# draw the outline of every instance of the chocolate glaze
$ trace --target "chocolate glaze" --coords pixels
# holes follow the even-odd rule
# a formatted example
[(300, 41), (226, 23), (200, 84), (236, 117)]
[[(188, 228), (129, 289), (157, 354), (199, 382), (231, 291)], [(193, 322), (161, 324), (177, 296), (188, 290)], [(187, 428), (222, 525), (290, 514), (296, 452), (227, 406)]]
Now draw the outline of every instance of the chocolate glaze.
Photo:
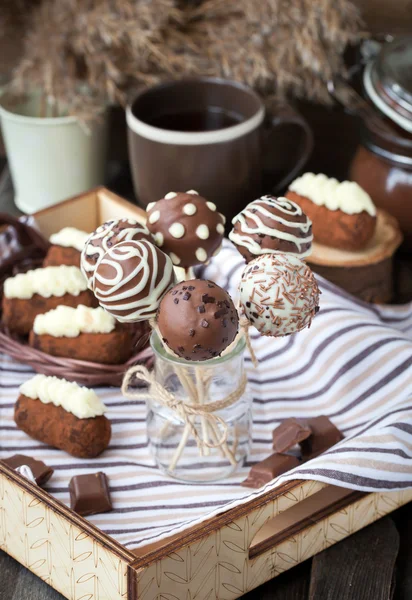
[(277, 477), (290, 470), (298, 466), (300, 463), (299, 459), (290, 455), (274, 453), (267, 458), (254, 465), (251, 469), (247, 478), (241, 485), (245, 487), (258, 488), (268, 483)]
[(50, 478), (54, 472), (52, 468), (47, 466), (43, 461), (37, 460), (32, 457), (20, 454), (16, 454), (8, 458), (2, 459), (0, 461), (6, 464), (13, 469), (15, 469), (23, 465), (27, 465), (31, 470), (35, 479), (37, 484), (41, 486), (45, 485)]
[(70, 501), (70, 508), (82, 516), (103, 513), (112, 510), (112, 506), (107, 477), (105, 473), (101, 472), (79, 475), (73, 476), (69, 483)]
[(305, 423), (301, 422), (294, 418), (289, 418), (279, 425), (272, 433), (273, 439), (273, 448), (276, 452), (281, 453), (288, 451), (297, 444), (309, 438), (312, 432), (310, 428)]
[(190, 361), (199, 361), (206, 360), (219, 356), (224, 349), (232, 343), (236, 336), (238, 329), (238, 315), (233, 303), (227, 292), (211, 281), (205, 280), (190, 280), (179, 283), (166, 294), (161, 301), (157, 316), (157, 320), (160, 332), (164, 342), (179, 356)]

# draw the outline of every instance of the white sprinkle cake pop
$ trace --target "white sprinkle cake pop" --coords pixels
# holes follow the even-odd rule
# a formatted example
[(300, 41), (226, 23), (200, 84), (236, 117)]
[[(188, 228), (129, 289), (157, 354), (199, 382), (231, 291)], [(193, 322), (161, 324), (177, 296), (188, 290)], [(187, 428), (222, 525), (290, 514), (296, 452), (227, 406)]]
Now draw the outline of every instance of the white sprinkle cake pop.
[(93, 290), (93, 276), (97, 265), (104, 254), (120, 242), (134, 240), (144, 240), (153, 241), (149, 231), (146, 226), (133, 219), (127, 218), (123, 218), (108, 221), (99, 226), (87, 239), (81, 255), (81, 269), (88, 282), (88, 287)]
[(244, 269), (239, 287), (240, 293), (240, 308), (252, 325), (259, 331), (261, 335), (277, 337), (289, 335), (310, 326), (312, 320), (319, 309), (319, 298), (320, 292), (313, 273), (309, 267), (297, 257), (289, 254), (274, 253), (262, 255), (250, 262)]
[(220, 250), (224, 232), (225, 217), (217, 211), (215, 204), (207, 201), (193, 190), (183, 193), (170, 192), (162, 199), (147, 206), (147, 226), (159, 248), (169, 255), (175, 265), (186, 269), (195, 265), (205, 263)]
[(132, 240), (118, 243), (104, 254), (97, 266), (94, 276), (94, 294), (103, 308), (121, 322), (135, 322), (153, 318), (156, 314), (161, 298), (175, 282), (173, 265), (170, 258), (152, 243), (145, 240), (137, 241)]

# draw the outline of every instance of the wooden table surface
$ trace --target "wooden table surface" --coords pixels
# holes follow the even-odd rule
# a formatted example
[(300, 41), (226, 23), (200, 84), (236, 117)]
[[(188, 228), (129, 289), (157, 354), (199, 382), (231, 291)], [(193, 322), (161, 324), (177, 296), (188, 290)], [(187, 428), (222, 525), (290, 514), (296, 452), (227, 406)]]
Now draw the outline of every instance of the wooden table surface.
[[(244, 596), (242, 600), (412, 600), (412, 503), (322, 552), (313, 558), (283, 574)], [(0, 551), (0, 600), (64, 600), (62, 596), (7, 555)]]

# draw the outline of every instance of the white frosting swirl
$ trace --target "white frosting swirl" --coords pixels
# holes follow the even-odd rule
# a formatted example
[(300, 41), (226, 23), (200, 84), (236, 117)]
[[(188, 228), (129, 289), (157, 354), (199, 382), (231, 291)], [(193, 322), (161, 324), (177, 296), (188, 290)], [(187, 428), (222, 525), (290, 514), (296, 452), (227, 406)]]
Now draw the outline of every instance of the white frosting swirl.
[(101, 307), (96, 308), (92, 308), (80, 305), (75, 308), (61, 305), (55, 309), (51, 310), (44, 314), (37, 315), (34, 321), (33, 328), (34, 333), (38, 335), (42, 335), (46, 334), (55, 337), (67, 337), (72, 338), (76, 337), (81, 333), (111, 333), (115, 328), (116, 322), (113, 316), (109, 314)]
[[(233, 226), (239, 223), (239, 232), (232, 230), (229, 234), (230, 240), (238, 246), (244, 246), (252, 255), (273, 254), (273, 248), (263, 248), (252, 236), (259, 234), (291, 242), (296, 246), (297, 252), (287, 252), (302, 259), (311, 253), (311, 244), (314, 239), (310, 229), (312, 224), (308, 217), (305, 222), (292, 221), (293, 217), (304, 215), (299, 205), (283, 197), (276, 198), (266, 195), (248, 204), (232, 221)], [(309, 248), (304, 251), (303, 246), (309, 244)], [(287, 231), (281, 230), (286, 227)]]
[(51, 235), (50, 238), (50, 242), (54, 245), (59, 245), (65, 247), (71, 247), (81, 252), (87, 239), (89, 234), (84, 231), (71, 227), (65, 227), (58, 232)]
[(37, 399), (46, 404), (51, 403), (56, 406), (60, 406), (65, 410), (80, 419), (89, 418), (93, 418), (104, 414), (106, 407), (93, 390), (80, 386), (76, 383), (55, 377), (48, 377), (42, 374), (38, 374), (20, 386), (20, 394), (33, 399)]
[(79, 268), (74, 266), (60, 265), (62, 266), (51, 266), (37, 269), (22, 273), (7, 279), (4, 284), (4, 294), (6, 298), (31, 299), (35, 293), (46, 298), (53, 296), (62, 297), (67, 293), (72, 295), (77, 296), (83, 291), (87, 290), (87, 283)]
[(376, 216), (376, 209), (370, 197), (357, 183), (349, 181), (340, 182), (334, 178), (329, 178), (323, 174), (316, 174), (308, 172), (295, 180), (290, 184), (289, 189), (299, 195), (309, 199), (319, 206), (324, 206), (330, 210), (340, 210), (350, 215), (360, 213), (364, 211), (368, 213), (372, 216)]
[(154, 317), (161, 299), (168, 289), (173, 285), (175, 280), (173, 264), (170, 258), (150, 242), (143, 240), (124, 242), (116, 245), (107, 252), (101, 260), (94, 276), (94, 293), (101, 306), (114, 315), (119, 322), (133, 322)]

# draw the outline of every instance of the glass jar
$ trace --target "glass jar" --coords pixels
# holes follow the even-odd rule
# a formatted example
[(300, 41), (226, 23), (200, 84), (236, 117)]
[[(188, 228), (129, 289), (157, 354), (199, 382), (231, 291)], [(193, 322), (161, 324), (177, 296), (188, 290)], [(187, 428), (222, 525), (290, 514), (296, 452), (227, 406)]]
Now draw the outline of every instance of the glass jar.
[[(229, 406), (215, 411), (208, 416), (204, 414), (194, 414), (189, 417), (189, 423), (175, 410), (157, 401), (153, 396), (149, 398), (147, 424), (149, 446), (159, 469), (174, 478), (188, 482), (208, 482), (226, 478), (244, 463), (251, 446), (252, 415), (251, 410), (252, 399), (247, 387), (240, 397)], [(208, 404), (223, 401), (239, 389), (240, 383), (244, 377), (244, 360), (245, 340), (242, 336), (235, 346), (227, 355), (199, 363), (195, 363), (178, 358), (167, 352), (154, 331), (151, 337), (151, 345), (155, 355), (155, 363), (154, 372), (156, 381), (179, 401), (189, 404)]]
[(376, 111), (376, 116), (380, 113), (382, 117), (378, 119), (371, 117), (364, 120), (361, 132), (361, 144), (355, 155), (350, 168), (350, 178), (367, 191), (376, 205), (390, 213), (398, 220), (405, 236), (405, 247), (412, 250), (412, 80), (411, 76), (412, 52), (412, 36), (400, 36), (381, 46), (379, 53), (370, 59), (363, 73), (363, 87), (367, 98)]

